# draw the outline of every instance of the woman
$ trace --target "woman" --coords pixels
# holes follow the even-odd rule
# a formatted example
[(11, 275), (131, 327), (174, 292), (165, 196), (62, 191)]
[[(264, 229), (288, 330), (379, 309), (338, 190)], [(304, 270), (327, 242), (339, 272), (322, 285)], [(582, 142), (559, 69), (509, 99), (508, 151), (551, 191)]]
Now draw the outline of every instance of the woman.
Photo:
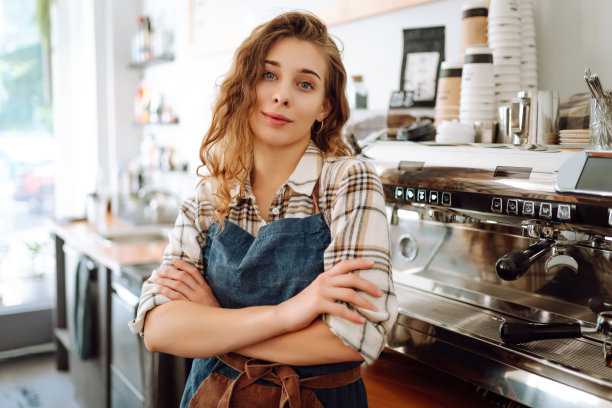
[(137, 317), (130, 325), (134, 332), (143, 334), (148, 350), (195, 358), (183, 396), (182, 406), (279, 406), (279, 401), (294, 406), (367, 407), (367, 397), (358, 369), (363, 360), (374, 362), (384, 346), (384, 338), (396, 319), (397, 307), (390, 274), (389, 237), (382, 187), (370, 163), (353, 157), (340, 132), (349, 115), (345, 94), (346, 74), (338, 49), (321, 21), (309, 13), (289, 12), (257, 27), (237, 50), (230, 71), (221, 85), (211, 124), (200, 149), (202, 164), (211, 173), (202, 179), (194, 197), (184, 201), (161, 266), (144, 285)]

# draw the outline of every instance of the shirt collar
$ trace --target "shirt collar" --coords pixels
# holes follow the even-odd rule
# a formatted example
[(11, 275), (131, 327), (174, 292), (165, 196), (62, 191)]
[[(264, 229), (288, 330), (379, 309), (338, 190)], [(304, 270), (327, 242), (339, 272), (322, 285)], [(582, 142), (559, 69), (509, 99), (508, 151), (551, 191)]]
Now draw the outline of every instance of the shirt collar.
[[(314, 187), (321, 173), (323, 162), (323, 156), (321, 151), (312, 140), (311, 140), (295, 169), (285, 184), (292, 188), (295, 192), (306, 195), (312, 195)], [(253, 196), (252, 189), (250, 182), (250, 175), (248, 175), (244, 185), (244, 192), (238, 197), (243, 198), (249, 198)], [(230, 189), (232, 196), (238, 194), (240, 186), (236, 185)]]
[(312, 195), (314, 187), (321, 173), (323, 162), (323, 156), (321, 151), (312, 140), (311, 140), (307, 148), (295, 169), (289, 178), (286, 184), (296, 192), (306, 195)]

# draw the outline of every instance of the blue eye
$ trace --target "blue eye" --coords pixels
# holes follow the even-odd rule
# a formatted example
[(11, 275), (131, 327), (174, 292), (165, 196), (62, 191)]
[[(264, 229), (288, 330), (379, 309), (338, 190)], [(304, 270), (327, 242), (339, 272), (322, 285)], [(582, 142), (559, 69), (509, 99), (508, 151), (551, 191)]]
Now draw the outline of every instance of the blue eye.
[(273, 73), (269, 71), (265, 71), (263, 74), (264, 79), (275, 79), (276, 77), (277, 76)]
[(298, 86), (303, 89), (313, 89), (313, 85), (309, 82), (304, 81), (299, 83)]

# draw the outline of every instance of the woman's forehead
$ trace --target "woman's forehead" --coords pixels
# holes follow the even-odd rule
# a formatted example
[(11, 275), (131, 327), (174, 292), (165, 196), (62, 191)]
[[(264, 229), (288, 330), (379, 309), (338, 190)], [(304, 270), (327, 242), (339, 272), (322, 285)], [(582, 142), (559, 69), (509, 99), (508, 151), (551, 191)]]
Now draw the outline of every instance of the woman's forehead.
[(311, 71), (316, 72), (321, 79), (327, 74), (327, 60), (324, 53), (312, 42), (291, 37), (285, 37), (276, 41), (266, 54), (265, 61), (270, 62), (283, 68), (299, 71)]

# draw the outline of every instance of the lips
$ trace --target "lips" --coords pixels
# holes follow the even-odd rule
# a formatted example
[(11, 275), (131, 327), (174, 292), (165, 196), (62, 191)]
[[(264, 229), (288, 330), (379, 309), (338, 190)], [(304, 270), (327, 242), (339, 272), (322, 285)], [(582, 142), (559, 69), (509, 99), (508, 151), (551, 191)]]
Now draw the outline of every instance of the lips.
[(292, 122), (293, 121), (283, 115), (267, 112), (262, 112), (264, 116), (271, 125), (276, 126), (282, 126)]

